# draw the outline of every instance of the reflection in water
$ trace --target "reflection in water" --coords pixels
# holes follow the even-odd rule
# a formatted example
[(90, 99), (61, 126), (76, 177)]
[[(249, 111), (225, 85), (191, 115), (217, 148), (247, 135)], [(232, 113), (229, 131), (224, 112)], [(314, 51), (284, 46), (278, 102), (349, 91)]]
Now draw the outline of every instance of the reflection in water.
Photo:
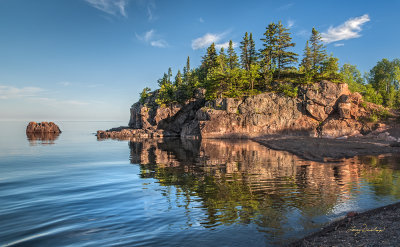
[(44, 145), (48, 145), (55, 144), (55, 142), (53, 141), (57, 140), (60, 134), (61, 133), (48, 133), (44, 132), (40, 133), (30, 132), (26, 132), (27, 138), (31, 146), (32, 145), (38, 145), (36, 144)]
[[(188, 227), (198, 220), (205, 228), (213, 228), (219, 225), (242, 224), (255, 224), (260, 232), (264, 232), (271, 243), (280, 243), (298, 238), (298, 234), (313, 231), (329, 220), (329, 216), (340, 216), (347, 212), (340, 209), (340, 205), (344, 205), (359, 195), (364, 183), (368, 184), (377, 196), (394, 196), (396, 200), (400, 198), (399, 166), (393, 162), (391, 157), (362, 157), (344, 160), (339, 163), (321, 163), (303, 160), (286, 152), (271, 150), (254, 142), (245, 140), (226, 141), (218, 140), (207, 140), (199, 141), (173, 139), (165, 141), (147, 140), (137, 141), (133, 140), (129, 143), (131, 164), (140, 164), (142, 178), (154, 178), (163, 186), (168, 188), (175, 187), (175, 191), (168, 189), (164, 193), (167, 198), (173, 198), (170, 193), (176, 193), (175, 197), (183, 198), (181, 207), (186, 209)], [(205, 212), (205, 219), (193, 219), (191, 215), (192, 202), (200, 202)]]

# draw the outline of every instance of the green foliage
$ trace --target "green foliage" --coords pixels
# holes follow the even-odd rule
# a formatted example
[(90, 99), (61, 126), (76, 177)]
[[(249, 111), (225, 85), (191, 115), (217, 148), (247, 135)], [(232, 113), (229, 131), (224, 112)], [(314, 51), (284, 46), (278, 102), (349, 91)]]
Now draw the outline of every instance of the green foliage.
[[(193, 97), (197, 88), (206, 88), (206, 99), (209, 100), (218, 98), (229, 97), (233, 98), (252, 95), (267, 91), (272, 91), (282, 93), (291, 97), (297, 97), (297, 85), (302, 84), (311, 84), (321, 80), (328, 80), (338, 83), (346, 82), (352, 92), (360, 92), (366, 101), (391, 107), (400, 105), (400, 60), (395, 58), (392, 62), (386, 59), (381, 60), (366, 76), (368, 84), (355, 65), (345, 64), (339, 69), (339, 60), (332, 55), (328, 57), (319, 32), (313, 27), (311, 36), (304, 47), (304, 54), (298, 69), (292, 65), (298, 61), (298, 55), (289, 50), (295, 46), (290, 35), (289, 29), (283, 27), (282, 22), (268, 24), (262, 40), (262, 47), (257, 54), (252, 34), (246, 32), (240, 44), (240, 60), (234, 48), (233, 41), (229, 40), (229, 48), (225, 51), (222, 47), (218, 54), (214, 43), (208, 47), (199, 67), (191, 69), (190, 58), (188, 57), (182, 74), (179, 69), (173, 81), (171, 68), (157, 81), (160, 88), (156, 96), (156, 102), (160, 105), (166, 105), (172, 103), (183, 103)], [(140, 102), (144, 102), (149, 95), (149, 89), (145, 89), (141, 94)]]
[(284, 94), (285, 95), (293, 98), (297, 97), (298, 93), (298, 87), (291, 83), (280, 83), (278, 86), (278, 87), (277, 91)]
[(150, 95), (149, 92), (152, 90), (148, 87), (145, 87), (140, 94), (140, 97), (139, 102), (142, 104), (144, 104), (146, 100)]
[(398, 93), (400, 80), (400, 60), (395, 58), (392, 62), (387, 59), (383, 59), (377, 63), (371, 70), (369, 74), (368, 81), (372, 86), (375, 90), (381, 94), (383, 99), (383, 105), (391, 107), (400, 103), (396, 101), (396, 94)]
[(292, 44), (289, 29), (283, 27), (282, 23), (278, 21), (278, 24), (272, 23), (269, 24), (264, 35), (265, 37), (262, 39), (264, 48), (260, 51), (261, 53), (262, 66), (267, 67), (263, 69), (264, 73), (267, 73), (263, 76), (266, 78), (270, 77), (272, 70), (272, 75), (275, 75), (274, 71), (276, 70), (278, 72), (276, 75), (279, 80), (281, 73), (288, 69), (292, 68), (291, 64), (296, 63), (298, 54), (287, 50), (296, 45), (293, 42)]
[(392, 116), (388, 110), (384, 108), (380, 108), (378, 109), (372, 109), (370, 114), (368, 118), (367, 117), (367, 121), (372, 122), (384, 121), (388, 119), (391, 115)]
[(383, 98), (381, 94), (375, 90), (371, 84), (367, 84), (365, 88), (365, 92), (363, 95), (365, 100), (372, 103), (380, 105), (383, 103)]
[(321, 79), (325, 79), (329, 80), (333, 82), (338, 82), (338, 83), (343, 81), (341, 74), (337, 72), (339, 71), (338, 58), (336, 58), (331, 55), (329, 57), (322, 62), (322, 66), (320, 70), (321, 72), (319, 76)]
[(310, 38), (310, 55), (309, 59), (311, 60), (311, 69), (315, 72), (317, 72), (320, 68), (324, 66), (324, 60), (325, 62), (327, 56), (324, 44), (322, 43), (322, 39), (320, 34), (314, 27), (312, 30), (312, 34)]
[(348, 84), (349, 90), (352, 92), (359, 92), (363, 95), (366, 91), (366, 87), (364, 83), (364, 78), (362, 77), (360, 72), (355, 65), (345, 64), (344, 64), (340, 70), (341, 77), (342, 77), (344, 82)]

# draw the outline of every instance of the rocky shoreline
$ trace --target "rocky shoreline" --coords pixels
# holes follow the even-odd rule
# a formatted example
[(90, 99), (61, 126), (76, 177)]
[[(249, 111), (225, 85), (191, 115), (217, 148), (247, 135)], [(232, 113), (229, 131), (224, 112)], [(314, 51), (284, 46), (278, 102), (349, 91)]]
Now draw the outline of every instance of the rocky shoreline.
[(96, 134), (102, 138), (124, 138), (131, 137), (152, 138), (167, 137), (196, 138), (254, 138), (269, 135), (292, 135), (314, 137), (336, 138), (346, 136), (360, 136), (368, 134), (379, 127), (374, 121), (369, 121), (369, 118), (378, 117), (379, 113), (388, 109), (367, 102), (363, 102), (360, 94), (350, 92), (346, 83), (339, 84), (327, 81), (323, 81), (314, 84), (298, 86), (298, 97), (290, 97), (285, 95), (270, 92), (239, 98), (220, 98), (206, 101), (204, 90), (199, 89), (193, 98), (182, 104), (176, 103), (165, 105), (158, 105), (156, 102), (158, 91), (151, 92), (146, 99), (132, 105), (130, 111), (131, 115), (128, 127), (121, 127), (105, 131), (100, 131)]
[(321, 230), (293, 243), (289, 244), (288, 247), (328, 246), (398, 246), (400, 241), (400, 202), (397, 203), (370, 210), (362, 213), (349, 212), (345, 218), (334, 222), (325, 227)]

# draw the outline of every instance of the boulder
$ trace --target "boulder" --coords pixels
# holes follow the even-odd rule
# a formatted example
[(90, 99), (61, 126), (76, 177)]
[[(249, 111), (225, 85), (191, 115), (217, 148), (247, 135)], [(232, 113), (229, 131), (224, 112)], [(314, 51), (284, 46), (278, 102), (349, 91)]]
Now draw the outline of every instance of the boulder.
[(61, 133), (61, 131), (60, 129), (55, 123), (51, 122), (44, 122), (38, 123), (34, 122), (30, 122), (27, 127), (26, 129), (26, 133)]
[(359, 135), (363, 127), (363, 125), (359, 122), (353, 119), (338, 119), (333, 118), (326, 120), (320, 127), (320, 133), (319, 133), (321, 137), (331, 137), (352, 136)]

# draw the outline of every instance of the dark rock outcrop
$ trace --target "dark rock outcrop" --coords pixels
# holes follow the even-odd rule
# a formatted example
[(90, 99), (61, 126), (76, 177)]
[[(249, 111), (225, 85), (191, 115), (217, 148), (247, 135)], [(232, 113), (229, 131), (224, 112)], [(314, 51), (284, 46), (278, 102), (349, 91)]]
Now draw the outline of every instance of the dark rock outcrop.
[(168, 106), (160, 106), (155, 103), (158, 91), (154, 91), (142, 102), (135, 103), (131, 108), (131, 117), (129, 123), (129, 127), (117, 130), (103, 131), (98, 132), (98, 138), (108, 137), (115, 138), (143, 137), (148, 138), (154, 137), (177, 136), (185, 138), (239, 138), (256, 137), (273, 134), (289, 134), (318, 137), (335, 137), (360, 135), (372, 131), (374, 127), (358, 120), (369, 115), (368, 111), (362, 106), (371, 103), (362, 103), (362, 96), (357, 93), (350, 93), (347, 84), (338, 84), (327, 81), (323, 81), (314, 84), (303, 85), (298, 88), (298, 97), (294, 98), (274, 93), (264, 93), (252, 96), (234, 99), (230, 98), (218, 99), (207, 102), (204, 98), (204, 90), (198, 90), (195, 98), (182, 104), (175, 103)]
[(38, 123), (34, 122), (30, 122), (27, 127), (26, 129), (26, 133), (61, 133), (61, 131), (60, 129), (55, 123), (51, 122), (44, 122)]

